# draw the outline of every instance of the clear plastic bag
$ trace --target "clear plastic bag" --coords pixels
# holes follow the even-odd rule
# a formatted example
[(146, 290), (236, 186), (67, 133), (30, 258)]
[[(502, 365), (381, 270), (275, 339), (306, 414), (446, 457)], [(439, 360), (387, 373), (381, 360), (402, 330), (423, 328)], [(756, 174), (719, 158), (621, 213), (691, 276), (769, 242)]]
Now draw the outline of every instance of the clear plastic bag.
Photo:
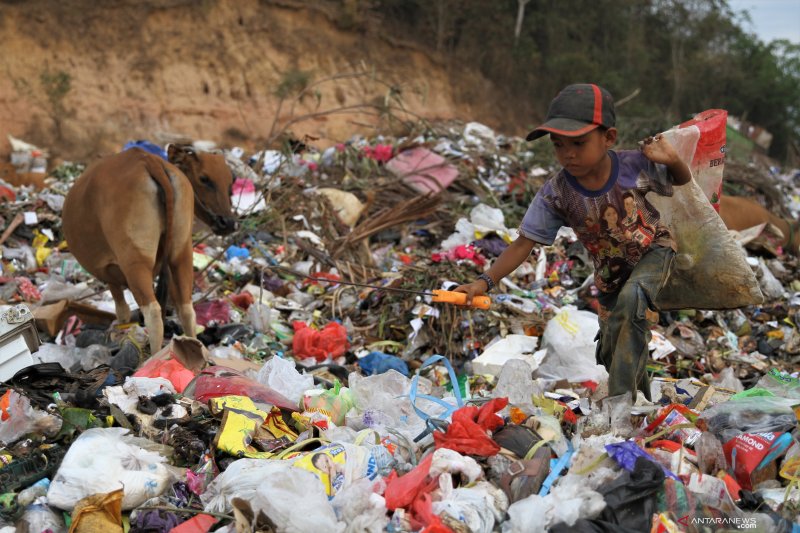
[(754, 397), (727, 401), (708, 408), (700, 414), (697, 424), (701, 429), (706, 429), (718, 437), (723, 444), (743, 433), (785, 432), (790, 431), (795, 427), (797, 420), (791, 407), (791, 401), (776, 397)]
[(66, 533), (68, 529), (65, 524), (63, 517), (53, 509), (47, 505), (47, 498), (40, 498), (34, 503), (26, 507), (20, 519), (16, 524), (16, 531)]
[(29, 399), (13, 390), (8, 390), (2, 398), (8, 397), (8, 407), (4, 408), (3, 419), (0, 423), (0, 443), (7, 445), (12, 444), (25, 435), (31, 433), (38, 433), (53, 437), (59, 432), (62, 424), (61, 419), (31, 406)]
[(800, 404), (800, 379), (792, 377), (786, 374), (780, 372), (773, 368), (756, 383), (755, 387), (762, 388), (771, 392), (777, 396), (784, 398), (797, 399)]
[(675, 238), (678, 248), (671, 275), (658, 297), (656, 304), (662, 310), (693, 308), (706, 309), (730, 309), (763, 302), (763, 297), (759, 285), (740, 247), (731, 236), (712, 204), (718, 204), (724, 158), (725, 111), (710, 110), (698, 115), (693, 121), (664, 132), (664, 137), (673, 144), (681, 157), (691, 168), (694, 179), (683, 186), (675, 187), (673, 197), (667, 197), (649, 193), (646, 198), (656, 207)]

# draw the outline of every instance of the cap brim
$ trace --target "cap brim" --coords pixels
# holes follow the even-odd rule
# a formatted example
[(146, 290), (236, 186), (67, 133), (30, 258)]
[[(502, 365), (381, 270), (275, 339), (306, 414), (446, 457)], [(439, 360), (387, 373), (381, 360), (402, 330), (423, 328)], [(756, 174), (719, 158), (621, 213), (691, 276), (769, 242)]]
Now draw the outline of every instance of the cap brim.
[(569, 137), (573, 137), (583, 135), (597, 128), (600, 125), (567, 118), (554, 118), (536, 128), (527, 135), (526, 140), (531, 141), (539, 138), (550, 133), (554, 133)]

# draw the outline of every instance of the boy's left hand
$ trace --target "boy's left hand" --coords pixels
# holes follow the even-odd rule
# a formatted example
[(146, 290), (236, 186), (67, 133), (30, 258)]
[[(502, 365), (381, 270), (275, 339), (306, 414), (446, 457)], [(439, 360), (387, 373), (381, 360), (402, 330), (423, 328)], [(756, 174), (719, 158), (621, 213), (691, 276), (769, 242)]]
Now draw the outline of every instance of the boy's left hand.
[(651, 161), (669, 166), (680, 161), (680, 158), (672, 144), (661, 134), (649, 137), (639, 142), (640, 148), (645, 157)]

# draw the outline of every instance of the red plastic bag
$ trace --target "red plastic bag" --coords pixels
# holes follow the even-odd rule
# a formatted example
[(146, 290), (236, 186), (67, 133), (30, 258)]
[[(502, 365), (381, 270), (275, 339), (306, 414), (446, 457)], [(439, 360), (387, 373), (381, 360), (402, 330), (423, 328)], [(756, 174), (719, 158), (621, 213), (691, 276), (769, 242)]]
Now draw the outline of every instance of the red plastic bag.
[(394, 511), (399, 508), (404, 508), (409, 510), (412, 527), (416, 530), (421, 528), (426, 533), (452, 533), (452, 530), (443, 524), (438, 516), (433, 514), (430, 493), (438, 487), (438, 478), (431, 478), (429, 474), (433, 457), (433, 454), (428, 454), (411, 472), (399, 477), (394, 469), (387, 479), (384, 495), (387, 509)]
[(313, 358), (321, 362), (329, 358), (341, 357), (349, 347), (346, 328), (340, 324), (333, 322), (328, 323), (323, 329), (318, 331), (299, 321), (294, 321), (293, 326), (295, 333), (292, 345), (295, 357), (302, 358)]
[(167, 379), (175, 388), (176, 392), (182, 393), (189, 383), (195, 378), (195, 374), (184, 366), (178, 361), (174, 359), (167, 359), (169, 360), (151, 358), (139, 369), (134, 373), (134, 377), (163, 378)]
[(433, 435), (436, 448), (448, 448), (463, 454), (483, 456), (495, 456), (500, 450), (500, 446), (486, 433), (494, 430), (503, 425), (503, 419), (495, 413), (505, 407), (508, 403), (508, 398), (494, 398), (479, 408), (472, 406), (464, 406), (453, 413), (452, 420), (445, 433), (435, 431)]

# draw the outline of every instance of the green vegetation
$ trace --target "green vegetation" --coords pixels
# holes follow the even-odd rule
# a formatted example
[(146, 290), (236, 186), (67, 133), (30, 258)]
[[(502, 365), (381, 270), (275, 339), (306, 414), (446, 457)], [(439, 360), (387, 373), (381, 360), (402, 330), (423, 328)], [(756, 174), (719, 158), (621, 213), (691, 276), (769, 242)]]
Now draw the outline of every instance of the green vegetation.
[(502, 105), (514, 105), (514, 115), (529, 117), (531, 125), (540, 119), (548, 103), (560, 88), (570, 83), (592, 81), (607, 87), (618, 101), (640, 89), (638, 94), (618, 110), (624, 143), (678, 123), (707, 108), (720, 108), (769, 130), (774, 136), (769, 155), (783, 160), (791, 144), (800, 139), (800, 47), (781, 40), (765, 44), (741, 28), (744, 15), (733, 11), (725, 0), (502, 0), (491, 3), (484, 0), (330, 0), (332, 4), (348, 7), (351, 19), (360, 23), (358, 30), (382, 33), (414, 43), (444, 58), (453, 69), (476, 68), (508, 94)]

